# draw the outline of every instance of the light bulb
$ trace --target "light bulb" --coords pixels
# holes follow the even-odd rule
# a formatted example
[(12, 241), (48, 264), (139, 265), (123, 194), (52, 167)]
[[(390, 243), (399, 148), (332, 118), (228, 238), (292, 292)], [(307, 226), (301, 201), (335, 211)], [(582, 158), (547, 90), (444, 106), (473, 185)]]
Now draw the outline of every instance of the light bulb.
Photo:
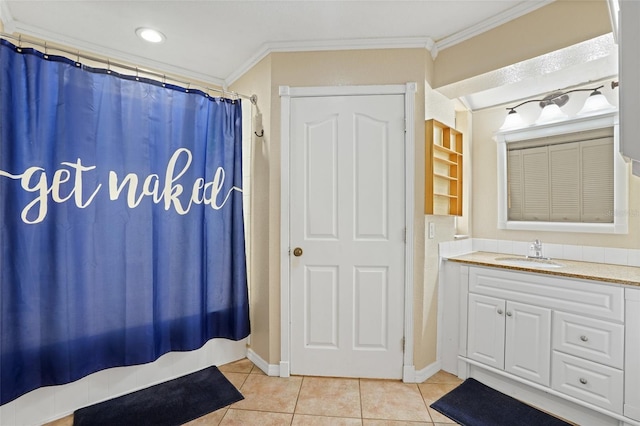
[(165, 41), (166, 37), (160, 32), (156, 30), (149, 28), (144, 28), (143, 27), (136, 29), (136, 33), (139, 37), (148, 42), (153, 43), (161, 43)]

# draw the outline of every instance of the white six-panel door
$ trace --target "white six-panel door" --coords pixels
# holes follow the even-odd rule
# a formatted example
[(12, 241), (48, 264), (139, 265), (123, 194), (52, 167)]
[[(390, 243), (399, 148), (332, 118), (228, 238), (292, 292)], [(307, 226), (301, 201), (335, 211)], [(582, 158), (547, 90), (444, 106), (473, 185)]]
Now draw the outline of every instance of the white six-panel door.
[(368, 96), (303, 97), (291, 99), (290, 142), (290, 232), (291, 374), (351, 377), (401, 378), (403, 370), (404, 285), (405, 251), (404, 130), (404, 95), (372, 95)]

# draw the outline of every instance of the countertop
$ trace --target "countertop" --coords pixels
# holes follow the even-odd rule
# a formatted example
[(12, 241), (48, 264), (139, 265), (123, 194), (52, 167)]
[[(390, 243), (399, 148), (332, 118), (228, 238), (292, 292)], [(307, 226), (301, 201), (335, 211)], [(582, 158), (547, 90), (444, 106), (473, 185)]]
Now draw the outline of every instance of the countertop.
[(519, 256), (500, 253), (482, 252), (474, 252), (468, 254), (446, 258), (451, 261), (480, 266), (499, 267), (504, 269), (522, 271), (566, 277), (591, 280), (636, 286), (640, 287), (640, 268), (636, 267), (608, 264), (584, 262), (559, 259), (552, 260), (565, 266), (551, 269), (519, 266), (510, 265), (497, 260), (495, 258), (526, 258), (523, 256)]

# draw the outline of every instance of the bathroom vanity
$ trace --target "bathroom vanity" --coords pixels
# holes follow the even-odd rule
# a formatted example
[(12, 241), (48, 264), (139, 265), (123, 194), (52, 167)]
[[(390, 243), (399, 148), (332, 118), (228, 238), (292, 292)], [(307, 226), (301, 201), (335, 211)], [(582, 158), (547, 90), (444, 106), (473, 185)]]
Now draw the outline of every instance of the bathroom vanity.
[(462, 378), (473, 377), (505, 393), (581, 425), (640, 425), (640, 268), (560, 260), (551, 262), (539, 262), (520, 257), (480, 252), (448, 258), (442, 270), (445, 287), (456, 286), (446, 293), (457, 298), (457, 375)]

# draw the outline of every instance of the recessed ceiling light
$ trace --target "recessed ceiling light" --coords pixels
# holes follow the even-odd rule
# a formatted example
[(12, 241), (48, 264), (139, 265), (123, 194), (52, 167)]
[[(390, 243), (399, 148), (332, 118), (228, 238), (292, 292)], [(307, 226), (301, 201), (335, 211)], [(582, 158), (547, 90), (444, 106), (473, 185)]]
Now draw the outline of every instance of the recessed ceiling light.
[(142, 27), (135, 30), (136, 33), (139, 37), (148, 42), (153, 43), (161, 43), (165, 41), (166, 37), (160, 32), (156, 30), (149, 28)]

